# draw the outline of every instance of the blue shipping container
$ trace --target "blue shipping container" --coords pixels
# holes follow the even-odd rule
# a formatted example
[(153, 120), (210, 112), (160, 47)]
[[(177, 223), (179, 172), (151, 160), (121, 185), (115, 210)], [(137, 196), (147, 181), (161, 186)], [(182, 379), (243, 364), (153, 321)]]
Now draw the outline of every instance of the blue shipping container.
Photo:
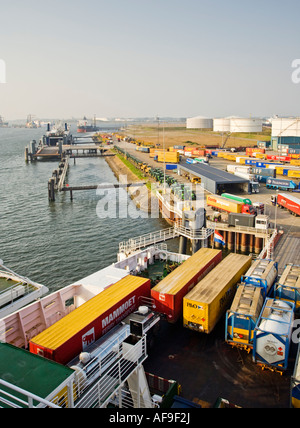
[(166, 170), (173, 170), (177, 169), (177, 165), (175, 164), (167, 164), (166, 166)]

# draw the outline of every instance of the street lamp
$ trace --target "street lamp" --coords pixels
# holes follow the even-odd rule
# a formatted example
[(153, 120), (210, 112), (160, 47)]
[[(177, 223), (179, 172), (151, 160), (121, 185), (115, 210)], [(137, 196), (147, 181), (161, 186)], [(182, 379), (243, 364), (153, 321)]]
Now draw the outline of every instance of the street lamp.
[[(237, 231), (235, 231), (235, 253), (237, 253)], [(235, 229), (237, 226), (237, 222), (239, 222), (239, 219), (235, 219)]]

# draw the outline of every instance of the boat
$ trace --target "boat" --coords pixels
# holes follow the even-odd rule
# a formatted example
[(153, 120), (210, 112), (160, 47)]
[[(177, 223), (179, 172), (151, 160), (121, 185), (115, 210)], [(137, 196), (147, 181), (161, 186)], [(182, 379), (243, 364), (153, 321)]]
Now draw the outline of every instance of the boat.
[(96, 132), (100, 130), (100, 128), (96, 126), (96, 119), (93, 120), (93, 124), (89, 124), (85, 116), (84, 119), (77, 122), (77, 132), (80, 133)]
[(7, 128), (9, 124), (7, 123), (9, 122), (5, 122), (2, 116), (0, 116), (0, 128)]
[(3, 265), (3, 261), (0, 259), (0, 320), (14, 312), (18, 311), (25, 306), (45, 296), (50, 291), (47, 287), (41, 284), (34, 282), (29, 279), (14, 272), (10, 269)]

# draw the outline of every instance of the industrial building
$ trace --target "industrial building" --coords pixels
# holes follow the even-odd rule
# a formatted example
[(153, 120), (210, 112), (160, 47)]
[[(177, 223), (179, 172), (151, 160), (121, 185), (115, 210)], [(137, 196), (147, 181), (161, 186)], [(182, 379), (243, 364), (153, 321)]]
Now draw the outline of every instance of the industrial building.
[(200, 116), (196, 116), (198, 117), (189, 118), (187, 119), (186, 126), (187, 129), (213, 129), (213, 119), (208, 118)]
[(239, 133), (257, 133), (262, 132), (263, 123), (263, 119), (251, 118), (230, 117), (226, 118), (220, 118), (214, 119), (213, 124), (213, 128), (214, 132)]
[(229, 192), (249, 191), (250, 181), (224, 171), (204, 164), (189, 164), (186, 162), (181, 162), (178, 168), (180, 175), (188, 175), (192, 178), (200, 178), (202, 187), (206, 190), (214, 194), (220, 194), (224, 192)]
[(292, 150), (300, 150), (300, 118), (290, 117), (292, 118), (278, 118), (272, 119), (272, 146), (273, 150), (278, 150), (282, 152)]

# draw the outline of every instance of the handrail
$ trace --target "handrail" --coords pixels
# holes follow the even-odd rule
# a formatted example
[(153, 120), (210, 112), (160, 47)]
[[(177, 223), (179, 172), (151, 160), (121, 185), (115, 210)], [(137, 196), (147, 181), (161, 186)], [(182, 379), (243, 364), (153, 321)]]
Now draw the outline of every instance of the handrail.
[[(0, 385), (11, 390), (11, 392), (15, 391), (17, 394), (21, 394), (25, 400), (27, 396), (26, 401), (6, 391), (0, 389), (0, 403), (2, 402), (9, 407), (18, 408), (28, 407), (26, 408), (37, 408), (41, 405), (52, 408), (61, 408), (53, 403), (27, 391), (23, 389), (9, 383), (1, 379), (0, 380)], [(40, 404), (38, 406), (34, 405), (34, 400)], [(6, 399), (2, 399), (2, 394), (6, 396)], [(10, 401), (13, 400), (14, 402)]]

